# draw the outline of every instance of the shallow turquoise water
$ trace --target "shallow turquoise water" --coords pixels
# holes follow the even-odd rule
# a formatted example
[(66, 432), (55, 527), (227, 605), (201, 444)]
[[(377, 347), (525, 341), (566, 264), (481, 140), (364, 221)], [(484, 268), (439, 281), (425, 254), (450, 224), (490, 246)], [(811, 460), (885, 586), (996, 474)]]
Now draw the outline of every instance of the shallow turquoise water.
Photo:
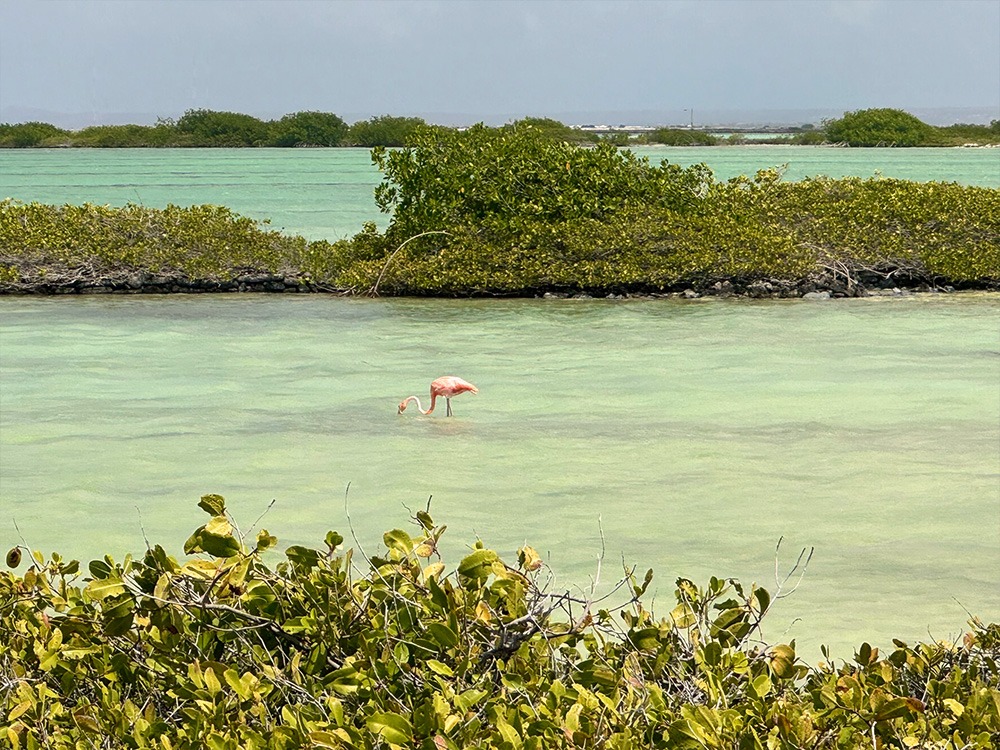
[[(775, 545), (783, 536), (779, 567), (788, 568), (802, 546), (817, 548), (801, 588), (772, 615), (770, 635), (798, 639), (814, 656), (823, 641), (845, 658), (860, 641), (954, 636), (964, 625), (967, 610), (994, 621), (1000, 612), (1000, 300), (988, 294), (829, 301), (347, 300), (316, 296), (183, 296), (0, 299), (0, 547), (18, 543), (13, 520), (30, 546), (84, 557), (143, 549), (143, 535), (178, 549), (203, 516), (194, 504), (204, 492), (222, 493), (245, 528), (275, 499), (263, 523), (282, 543), (319, 544), (328, 528), (348, 533), (344, 491), (358, 540), (369, 550), (433, 494), (432, 514), (449, 525), (445, 555), (454, 564), (477, 533), (509, 557), (526, 541), (544, 553), (562, 587), (589, 586), (603, 538), (607, 549), (600, 588), (606, 591), (625, 561), (656, 570), (657, 610), (668, 611), (674, 577), (735, 576), (773, 588)], [(456, 417), (396, 415), (394, 406), (441, 374), (457, 374), (482, 390), (454, 401)]]

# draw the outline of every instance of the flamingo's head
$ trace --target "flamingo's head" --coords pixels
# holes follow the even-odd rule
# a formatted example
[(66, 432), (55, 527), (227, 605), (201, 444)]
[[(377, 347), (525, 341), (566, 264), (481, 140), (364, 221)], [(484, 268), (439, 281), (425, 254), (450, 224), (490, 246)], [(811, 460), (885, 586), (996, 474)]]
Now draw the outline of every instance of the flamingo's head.
[(398, 405), (398, 409), (397, 414), (402, 414), (406, 409), (408, 405), (408, 400), (404, 400)]

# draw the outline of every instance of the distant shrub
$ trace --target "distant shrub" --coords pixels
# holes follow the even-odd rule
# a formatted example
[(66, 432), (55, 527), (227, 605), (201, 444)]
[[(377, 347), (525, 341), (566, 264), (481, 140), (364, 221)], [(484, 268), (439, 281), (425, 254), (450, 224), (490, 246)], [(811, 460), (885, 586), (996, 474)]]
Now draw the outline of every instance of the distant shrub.
[(197, 146), (228, 147), (245, 147), (265, 145), (269, 142), (270, 134), (268, 124), (252, 116), (238, 113), (200, 109), (186, 111), (182, 117), (177, 120), (175, 127), (179, 133), (188, 137), (190, 145)]
[(826, 142), (826, 138), (825, 133), (819, 130), (803, 130), (803, 131), (793, 134), (789, 140), (789, 142), (795, 145), (821, 145)]
[(896, 146), (916, 146), (925, 144), (930, 140), (934, 132), (934, 128), (901, 109), (868, 109), (845, 113), (842, 118), (828, 121), (824, 129), (828, 141), (857, 147)]
[(270, 136), (269, 145), (282, 147), (309, 146), (334, 147), (341, 145), (348, 132), (348, 125), (338, 116), (331, 113), (310, 111), (289, 114), (270, 124)]
[(28, 122), (20, 124), (0, 124), (0, 147), (26, 148), (53, 145), (60, 145), (62, 141), (69, 138), (70, 133), (53, 125), (42, 122)]
[(672, 146), (706, 146), (715, 145), (719, 142), (718, 138), (706, 132), (695, 130), (672, 128), (660, 128), (647, 134), (645, 138), (648, 142)]
[(163, 125), (152, 126), (132, 125), (103, 125), (87, 127), (70, 135), (72, 146), (83, 147), (106, 148), (125, 148), (162, 147), (170, 145), (173, 139), (173, 130)]
[(346, 141), (348, 145), (372, 148), (377, 146), (390, 147), (400, 147), (406, 145), (412, 133), (419, 128), (427, 125), (422, 118), (414, 117), (396, 117), (388, 115), (383, 115), (354, 123), (349, 129)]
[(596, 143), (599, 139), (597, 135), (565, 124), (552, 118), (526, 117), (504, 126), (509, 129), (524, 129), (529, 128), (543, 137), (556, 141), (560, 141), (579, 145), (583, 144)]

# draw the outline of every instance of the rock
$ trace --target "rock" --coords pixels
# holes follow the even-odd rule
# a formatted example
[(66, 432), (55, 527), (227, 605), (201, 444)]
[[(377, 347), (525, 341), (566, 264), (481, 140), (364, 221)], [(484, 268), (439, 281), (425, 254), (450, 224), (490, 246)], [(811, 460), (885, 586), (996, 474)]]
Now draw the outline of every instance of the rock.
[(813, 291), (805, 293), (802, 297), (803, 299), (818, 300), (827, 300), (831, 298), (830, 292), (826, 291), (818, 292), (820, 291)]
[(690, 289), (686, 289), (681, 293), (684, 298), (689, 299), (695, 299), (699, 297), (699, 294), (692, 289), (688, 288)]
[(732, 284), (728, 279), (724, 281), (720, 281), (715, 283), (712, 288), (719, 296), (731, 296), (734, 292), (734, 288)]

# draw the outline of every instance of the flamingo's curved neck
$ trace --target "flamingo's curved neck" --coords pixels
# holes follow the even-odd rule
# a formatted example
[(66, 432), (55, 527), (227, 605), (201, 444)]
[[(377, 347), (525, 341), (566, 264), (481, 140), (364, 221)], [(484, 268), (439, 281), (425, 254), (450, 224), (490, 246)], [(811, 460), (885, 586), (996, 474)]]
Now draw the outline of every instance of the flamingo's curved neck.
[(400, 412), (404, 411), (406, 407), (411, 401), (415, 402), (418, 410), (421, 414), (426, 415), (430, 414), (435, 410), (436, 394), (432, 394), (430, 404), (427, 410), (423, 409), (420, 399), (415, 395), (406, 398), (402, 403), (399, 410)]

